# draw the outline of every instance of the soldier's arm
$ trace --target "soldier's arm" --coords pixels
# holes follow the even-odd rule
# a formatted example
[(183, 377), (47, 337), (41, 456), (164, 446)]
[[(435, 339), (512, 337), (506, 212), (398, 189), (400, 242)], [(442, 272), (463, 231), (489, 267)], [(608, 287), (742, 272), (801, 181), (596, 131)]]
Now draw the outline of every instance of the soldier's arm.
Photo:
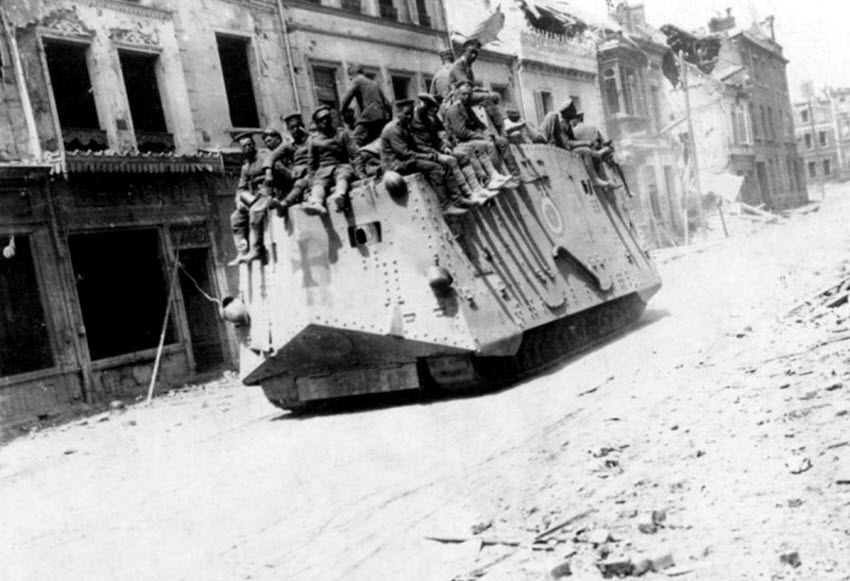
[(311, 172), (315, 172), (319, 166), (319, 155), (318, 148), (315, 146), (313, 138), (311, 137), (308, 142), (308, 151), (310, 162)]
[(360, 90), (357, 81), (354, 81), (345, 93), (340, 104), (340, 111), (343, 111), (348, 108), (349, 105), (355, 96), (356, 92)]
[(248, 164), (246, 161), (243, 165), (240, 171), (240, 175), (239, 180), (237, 186), (237, 192), (244, 191), (251, 191), (250, 178), (248, 172)]

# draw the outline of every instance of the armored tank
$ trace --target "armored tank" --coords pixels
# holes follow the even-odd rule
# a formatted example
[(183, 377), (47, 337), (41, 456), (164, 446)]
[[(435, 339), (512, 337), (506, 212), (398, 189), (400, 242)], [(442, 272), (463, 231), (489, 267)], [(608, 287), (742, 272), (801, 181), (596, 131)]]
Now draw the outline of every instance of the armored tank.
[(240, 266), (240, 299), (248, 312), (242, 316), (241, 378), (246, 385), (260, 385), (271, 403), (290, 410), (318, 401), (387, 392), (431, 389), (468, 390), (498, 386), (539, 370), (622, 329), (638, 319), (661, 282), (630, 217), (628, 189), (594, 190), (581, 157), (550, 145), (512, 145), (521, 169), (521, 184), (459, 218), (443, 218), (436, 193), (420, 174), (404, 178), (404, 186), (366, 179), (353, 185), (349, 209), (311, 217), (294, 206), (284, 218), (271, 213), (265, 237), (267, 259)]

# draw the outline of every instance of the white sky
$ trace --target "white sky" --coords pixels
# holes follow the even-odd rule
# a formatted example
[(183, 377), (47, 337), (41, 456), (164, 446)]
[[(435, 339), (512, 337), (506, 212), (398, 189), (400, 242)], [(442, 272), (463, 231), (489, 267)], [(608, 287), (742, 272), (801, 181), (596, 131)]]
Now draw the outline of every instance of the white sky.
[[(669, 23), (690, 30), (706, 27), (711, 16), (724, 13), (727, 7), (731, 8), (739, 26), (750, 26), (754, 12), (760, 20), (772, 14), (775, 18), (776, 41), (784, 48), (784, 56), (790, 61), (787, 68), (791, 97), (793, 101), (800, 97), (800, 83), (808, 79), (813, 79), (817, 88), (828, 85), (850, 87), (850, 2), (835, 0), (643, 0), (648, 23), (656, 27)], [(593, 8), (604, 12), (605, 0), (572, 0), (580, 4), (597, 4)], [(641, 0), (631, 0), (629, 4), (638, 4)]]

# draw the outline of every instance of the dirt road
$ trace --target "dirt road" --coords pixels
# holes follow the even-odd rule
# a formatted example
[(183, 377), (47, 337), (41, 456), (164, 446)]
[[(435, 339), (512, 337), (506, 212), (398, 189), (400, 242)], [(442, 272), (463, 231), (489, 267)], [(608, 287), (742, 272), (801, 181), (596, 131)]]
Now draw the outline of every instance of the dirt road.
[[(598, 548), (586, 542), (581, 529), (609, 530), (611, 558), (670, 553), (683, 579), (850, 579), (850, 485), (837, 484), (850, 468), (850, 383), (840, 308), (820, 319), (817, 301), (788, 318), (783, 316), (799, 299), (850, 275), (850, 188), (832, 188), (820, 211), (795, 215), (779, 224), (757, 226), (733, 221), (733, 238), (681, 255), (669, 251), (658, 259), (665, 285), (634, 330), (540, 377), (486, 396), (314, 417), (293, 417), (268, 406), (258, 389), (240, 387), (231, 379), (189, 388), (117, 415), (104, 414), (12, 442), (0, 450), (0, 560), (3, 579), (172, 579), (176, 580), (295, 579), (538, 579), (555, 565), (568, 560), (575, 578), (600, 579)], [(559, 520), (590, 509), (594, 511), (552, 536), (551, 550), (532, 550), (530, 539)], [(521, 546), (437, 543), (425, 536), (472, 537), (472, 527), (483, 537), (519, 540)], [(663, 510), (666, 520), (653, 528), (646, 515)], [(779, 556), (795, 552), (802, 564), (786, 564)]]

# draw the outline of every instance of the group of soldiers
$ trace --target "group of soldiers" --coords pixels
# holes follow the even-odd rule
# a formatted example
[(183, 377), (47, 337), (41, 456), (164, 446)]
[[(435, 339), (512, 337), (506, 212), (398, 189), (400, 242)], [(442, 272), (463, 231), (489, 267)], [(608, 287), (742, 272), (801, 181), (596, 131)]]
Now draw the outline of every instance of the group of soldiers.
[[(354, 180), (396, 173), (402, 176), (423, 173), (437, 193), (444, 216), (458, 216), (498, 195), (502, 189), (517, 187), (519, 170), (509, 144), (547, 143), (577, 152), (584, 158), (595, 187), (612, 188), (616, 185), (604, 177), (604, 160), (612, 151), (595, 128), (582, 125), (583, 115), (569, 99), (558, 110), (547, 114), (539, 130), (522, 120), (518, 111), (504, 108), (497, 94), (489, 92), (476, 82), (472, 68), (481, 47), (474, 39), (465, 43), (460, 57), (454, 60), (452, 51), (441, 51), (443, 66), (434, 76), (429, 93), (420, 93), (416, 99), (395, 100), (394, 109), (378, 83), (366, 75), (362, 65), (350, 65), (348, 72), (352, 81), (340, 104), (343, 127), (337, 127), (332, 108), (322, 105), (312, 113), (310, 126), (306, 126), (301, 112), (286, 116), (287, 139), (271, 126), (261, 134), (265, 148), (258, 150), (251, 132), (236, 137), (244, 156), (231, 223), (238, 254), (231, 266), (263, 257), (263, 224), (270, 209), (284, 215), (296, 203), (309, 215), (326, 215), (328, 206), (341, 213), (349, 205), (349, 189)], [(472, 107), (480, 104), (487, 113), (482, 120)], [(349, 107), (356, 102), (357, 116)]]

